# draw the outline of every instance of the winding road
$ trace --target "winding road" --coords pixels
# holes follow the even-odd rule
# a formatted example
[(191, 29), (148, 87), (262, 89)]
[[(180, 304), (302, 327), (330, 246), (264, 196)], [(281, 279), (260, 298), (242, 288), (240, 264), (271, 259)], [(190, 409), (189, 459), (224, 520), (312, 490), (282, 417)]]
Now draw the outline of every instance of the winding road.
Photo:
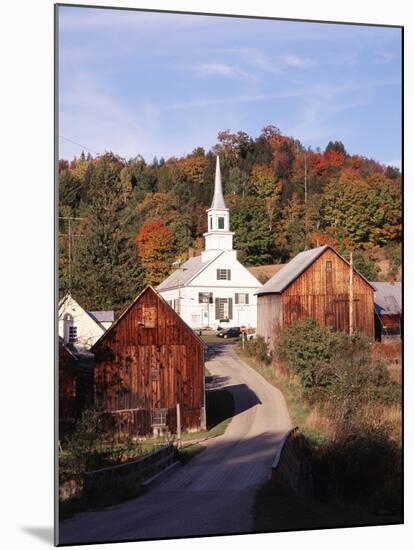
[(61, 544), (94, 543), (110, 541), (156, 539), (178, 537), (245, 533), (252, 532), (253, 523), (252, 512), (253, 499), (258, 486), (269, 478), (271, 464), (282, 438), (292, 426), (283, 395), (238, 357), (230, 343), (210, 345), (211, 356), (206, 365), (214, 377), (214, 384), (232, 392), (235, 403), (235, 415), (224, 435), (202, 442), (208, 448), (184, 466), (177, 469), (144, 496), (101, 510), (81, 513), (60, 523), (59, 536)]

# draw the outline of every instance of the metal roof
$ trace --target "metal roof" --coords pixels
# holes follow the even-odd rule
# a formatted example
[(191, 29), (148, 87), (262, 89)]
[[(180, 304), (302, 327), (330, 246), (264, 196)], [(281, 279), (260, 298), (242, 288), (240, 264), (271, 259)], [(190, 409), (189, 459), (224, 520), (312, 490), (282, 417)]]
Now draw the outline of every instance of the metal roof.
[(281, 293), (308, 267), (327, 249), (331, 247), (327, 245), (304, 251), (296, 255), (290, 262), (286, 264), (270, 279), (266, 282), (262, 288), (254, 294), (259, 295), (269, 293)]
[(87, 311), (88, 314), (96, 321), (101, 323), (104, 322), (113, 322), (114, 320), (114, 311), (108, 311)]
[(202, 262), (202, 255), (190, 258), (182, 264), (180, 268), (176, 270), (161, 283), (156, 288), (157, 291), (161, 291), (175, 288), (186, 285), (191, 279), (214, 261), (217, 257), (223, 253), (223, 251), (218, 251), (216, 255), (206, 262)]
[(387, 315), (397, 315), (401, 314), (402, 308), (402, 286), (401, 282), (394, 282), (393, 284), (389, 282), (373, 282), (372, 284), (375, 288), (374, 300), (376, 313), (380, 315), (384, 314)]
[[(324, 245), (313, 249), (306, 250), (298, 254), (269, 280), (265, 284), (262, 288), (255, 293), (257, 295), (272, 293), (281, 293), (319, 257), (328, 249), (330, 249), (338, 255), (343, 261), (349, 265), (349, 262), (338, 253), (335, 249), (328, 245)], [(374, 284), (370, 282), (360, 273), (354, 268), (354, 271), (370, 286), (374, 289)]]

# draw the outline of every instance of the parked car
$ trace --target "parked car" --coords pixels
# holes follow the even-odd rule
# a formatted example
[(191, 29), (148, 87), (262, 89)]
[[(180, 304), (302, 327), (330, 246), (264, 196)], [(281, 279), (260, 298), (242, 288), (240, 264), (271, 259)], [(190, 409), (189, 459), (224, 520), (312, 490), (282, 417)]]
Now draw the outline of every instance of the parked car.
[(230, 338), (234, 338), (239, 337), (241, 333), (240, 328), (241, 327), (230, 327), (230, 328), (223, 330), (218, 333), (216, 335), (225, 339)]

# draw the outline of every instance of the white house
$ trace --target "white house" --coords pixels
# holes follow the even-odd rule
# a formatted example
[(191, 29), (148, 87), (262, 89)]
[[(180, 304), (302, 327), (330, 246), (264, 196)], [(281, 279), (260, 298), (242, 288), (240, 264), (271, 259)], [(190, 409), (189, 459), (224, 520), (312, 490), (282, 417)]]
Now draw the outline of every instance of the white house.
[(85, 311), (79, 304), (69, 293), (59, 302), (58, 321), (58, 328), (59, 336), (63, 339), (65, 343), (70, 344), (78, 351), (84, 351), (89, 350), (92, 346), (111, 325), (114, 320), (114, 311)]
[(207, 209), (208, 223), (208, 230), (205, 234), (205, 249), (200, 256), (191, 257), (158, 286), (157, 290), (192, 328), (243, 326), (256, 327), (257, 301), (255, 292), (263, 286), (237, 259), (237, 251), (233, 249), (233, 234), (230, 230), (230, 214), (225, 205), (222, 188), (219, 159), (217, 156), (214, 194), (211, 208)]

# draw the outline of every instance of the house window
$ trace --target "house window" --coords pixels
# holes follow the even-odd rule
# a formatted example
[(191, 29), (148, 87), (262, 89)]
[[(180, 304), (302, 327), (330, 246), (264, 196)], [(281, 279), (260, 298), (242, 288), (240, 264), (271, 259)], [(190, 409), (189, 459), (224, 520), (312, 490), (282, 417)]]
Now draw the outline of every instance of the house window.
[(229, 269), (217, 269), (217, 280), (231, 280), (231, 270)]
[(199, 292), (199, 297), (198, 299), (199, 303), (213, 303), (213, 293), (211, 292)]
[(151, 423), (152, 427), (164, 427), (166, 426), (167, 414), (167, 409), (165, 408), (163, 409), (156, 409), (152, 411), (152, 416)]
[(326, 271), (331, 272), (332, 270), (332, 261), (326, 261)]
[(218, 229), (224, 229), (224, 217), (218, 217)]
[(77, 326), (70, 326), (69, 329), (69, 343), (73, 343), (77, 341)]
[(235, 304), (243, 305), (245, 304), (249, 304), (249, 294), (245, 293), (236, 293), (235, 296)]
[(168, 303), (171, 308), (175, 310), (173, 311), (178, 311), (178, 304), (179, 300), (177, 299), (171, 299), (173, 300), (168, 300)]
[(215, 316), (216, 320), (222, 321), (232, 319), (233, 315), (233, 302), (232, 298), (216, 298), (215, 303)]

